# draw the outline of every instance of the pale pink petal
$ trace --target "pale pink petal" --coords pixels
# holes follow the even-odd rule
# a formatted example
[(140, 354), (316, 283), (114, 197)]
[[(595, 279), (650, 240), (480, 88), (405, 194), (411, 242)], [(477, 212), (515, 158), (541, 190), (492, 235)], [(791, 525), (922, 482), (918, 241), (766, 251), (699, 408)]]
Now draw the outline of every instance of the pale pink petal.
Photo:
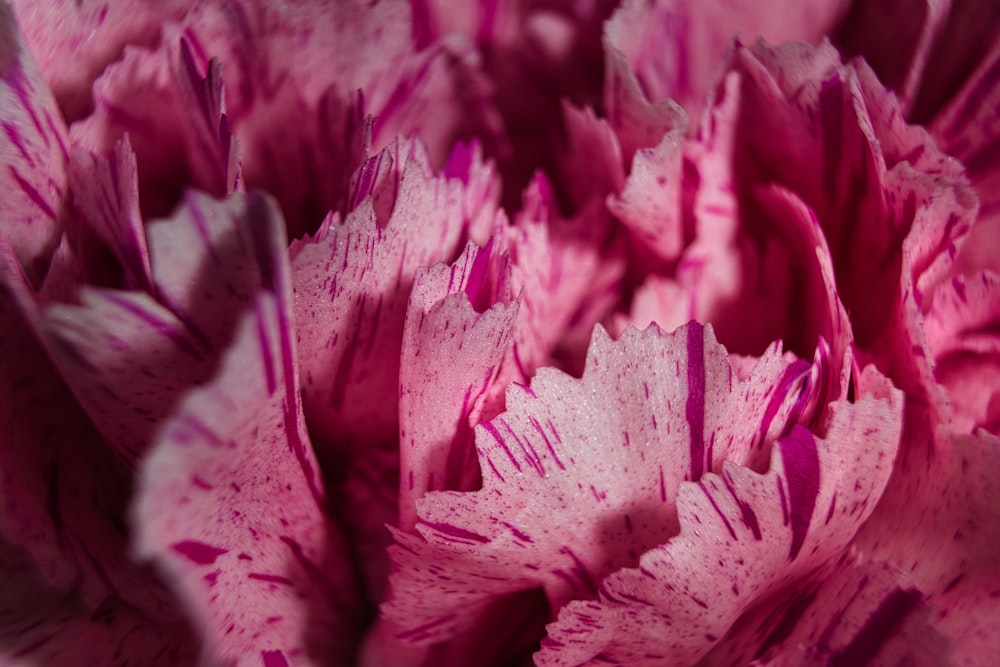
[(604, 99), (605, 113), (608, 122), (614, 130), (622, 149), (622, 154), (626, 164), (631, 163), (637, 150), (658, 146), (667, 132), (675, 132), (682, 135), (687, 129), (688, 119), (683, 110), (675, 103), (669, 100), (656, 100), (654, 104), (646, 97), (628, 64), (624, 55), (606, 40)]
[(797, 425), (774, 445), (769, 472), (761, 475), (733, 463), (724, 463), (719, 474), (706, 474), (700, 481), (682, 484), (676, 501), (681, 533), (641, 557), (638, 567), (617, 571), (603, 580), (598, 601), (570, 603), (560, 614), (535, 661), (540, 665), (593, 665), (616, 662), (634, 665), (689, 664), (699, 660), (752, 604), (792, 584), (840, 554), (875, 507), (891, 473), (901, 429), (901, 395), (897, 392), (890, 403), (864, 396), (856, 403), (831, 403), (822, 438)]
[(556, 195), (544, 174), (537, 174), (524, 193), (524, 203), (508, 233), (507, 244), (511, 257), (513, 290), (521, 299), (513, 343), (501, 370), (501, 385), (505, 386), (511, 382), (526, 384), (540, 366), (556, 365), (578, 375), (582, 370), (593, 326), (607, 318), (621, 299), (622, 284), (627, 268), (624, 238), (614, 229), (603, 201), (594, 198), (582, 211), (570, 216), (561, 215)]
[(668, 132), (654, 148), (643, 148), (635, 153), (630, 172), (620, 195), (609, 195), (608, 210), (629, 229), (637, 242), (654, 253), (658, 260), (669, 261), (676, 259), (684, 247), (684, 228), (681, 209), (682, 165), (681, 132)]
[(51, 93), (40, 75), (38, 68), (20, 33), (11, 8), (5, 4), (0, 7), (0, 106), (3, 110), (3, 120), (0, 124), (0, 153), (4, 167), (0, 174), (0, 188), (5, 193), (3, 219), (0, 228), (0, 241), (11, 246), (34, 284), (40, 284), (62, 232), (61, 221), (67, 184), (66, 165), (69, 159), (65, 126)]
[(97, 0), (10, 0), (32, 51), (38, 60), (44, 78), (51, 88), (64, 115), (71, 121), (84, 117), (92, 109), (91, 86), (109, 64), (120, 58), (125, 45), (151, 46), (158, 41), (163, 22), (179, 17), (190, 3), (183, 0), (127, 0), (112, 2)]
[(303, 362), (302, 388), (307, 419), (318, 441), (321, 459), (326, 451), (345, 451), (395, 442), (398, 426), (399, 349), (402, 341), (406, 305), (417, 269), (456, 257), (467, 231), (465, 187), (461, 180), (433, 175), (418, 141), (402, 141), (374, 158), (358, 172), (356, 190), (371, 195), (361, 200), (343, 222), (330, 217), (314, 237), (295, 242), (291, 248), (296, 295), (297, 336)]
[(153, 560), (180, 596), (203, 640), (206, 661), (274, 665), (303, 664), (352, 664), (360, 617), (357, 582), (340, 532), (324, 512), (326, 499), (301, 412), (292, 325), (290, 278), (285, 260), (243, 319), (213, 381), (187, 395), (161, 431), (142, 467), (133, 517), (139, 556)]
[(155, 51), (127, 46), (121, 60), (111, 65), (94, 85), (95, 111), (71, 127), (74, 144), (99, 155), (112, 155), (117, 144), (127, 135), (136, 155), (142, 212), (145, 217), (165, 215), (175, 206), (184, 187), (194, 185), (220, 198), (239, 187), (240, 176), (236, 146), (224, 109), (221, 67), (217, 60), (209, 63), (202, 74), (194, 58), (191, 45), (184, 39), (168, 40)]
[(416, 501), (430, 490), (473, 490), (479, 480), (479, 468), (475, 456), (472, 428), (480, 421), (478, 415), (495, 381), (500, 363), (506, 352), (519, 306), (510, 293), (509, 258), (490, 243), (484, 249), (470, 245), (451, 266), (441, 264), (418, 272), (408, 306), (403, 338), (400, 375), (400, 529), (412, 530), (417, 521)]
[(493, 105), (491, 84), (480, 70), (479, 54), (469, 45), (460, 42), (437, 44), (421, 51), (402, 72), (396, 89), (383, 106), (369, 106), (370, 112), (375, 114), (373, 129), (373, 150), (380, 150), (395, 140), (397, 136), (419, 136), (427, 146), (432, 163), (437, 167), (443, 166), (457, 140), (476, 136), (495, 152), (501, 131), (501, 120)]
[(553, 611), (572, 599), (596, 597), (601, 579), (620, 567), (637, 564), (640, 554), (670, 538), (678, 528), (674, 499), (682, 480), (699, 478), (731, 459), (757, 468), (768, 460), (770, 443), (797, 423), (819, 418), (814, 400), (820, 388), (808, 362), (786, 365), (772, 346), (746, 383), (734, 378), (726, 353), (708, 329), (694, 323), (670, 335), (652, 327), (642, 334), (631, 329), (615, 344), (598, 328), (582, 380), (576, 380), (557, 371), (542, 369), (528, 387), (512, 386), (507, 395), (507, 412), (477, 429), (476, 440), (484, 488), (474, 493), (431, 493), (418, 503), (417, 536), (396, 532), (398, 545), (390, 551), (400, 570), (392, 576), (393, 595), (383, 609), (387, 618), (403, 627), (400, 637), (417, 644), (444, 639), (465, 627), (492, 598), (522, 590), (544, 587)]

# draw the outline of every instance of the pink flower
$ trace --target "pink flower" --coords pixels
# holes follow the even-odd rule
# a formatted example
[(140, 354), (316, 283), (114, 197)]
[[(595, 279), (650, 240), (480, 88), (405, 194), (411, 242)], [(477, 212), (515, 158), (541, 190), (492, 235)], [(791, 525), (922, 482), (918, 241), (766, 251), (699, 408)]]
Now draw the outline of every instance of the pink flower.
[(997, 645), (1000, 525), (996, 475), (1000, 453), (1000, 155), (1000, 13), (986, 0), (700, 3), (678, 0), (518, 3), (247, 1), (12, 2), (0, 6), (0, 180), (6, 187), (0, 238), (0, 653), (2, 664), (512, 665), (991, 664)]

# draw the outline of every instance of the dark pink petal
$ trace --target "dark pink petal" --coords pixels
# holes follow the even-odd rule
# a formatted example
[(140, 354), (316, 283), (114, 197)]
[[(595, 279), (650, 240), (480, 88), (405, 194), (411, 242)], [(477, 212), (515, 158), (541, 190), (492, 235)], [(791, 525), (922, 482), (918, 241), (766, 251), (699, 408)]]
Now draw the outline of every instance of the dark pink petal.
[(612, 127), (604, 120), (599, 118), (591, 108), (579, 109), (564, 102), (563, 112), (568, 140), (564, 154), (559, 156), (559, 170), (570, 200), (576, 208), (582, 207), (587, 201), (595, 197), (602, 198), (608, 194), (620, 192), (625, 184), (626, 174), (621, 147)]
[(441, 264), (418, 272), (408, 306), (402, 349), (400, 376), (400, 440), (401, 471), (399, 528), (411, 531), (417, 522), (416, 501), (430, 490), (473, 490), (480, 479), (473, 443), (473, 432), (507, 348), (519, 306), (510, 293), (508, 257), (499, 254), (492, 242), (483, 249), (470, 245), (451, 266)]
[(968, 176), (980, 199), (979, 218), (960, 254), (961, 271), (970, 273), (980, 269), (1000, 270), (1000, 244), (1000, 146), (1000, 120), (989, 112), (1000, 104), (1000, 44), (996, 44), (954, 99), (935, 119), (931, 128), (943, 151), (961, 160)]
[(573, 598), (596, 598), (601, 580), (616, 569), (637, 563), (640, 554), (670, 538), (678, 528), (674, 499), (683, 479), (698, 480), (728, 459), (758, 467), (767, 461), (770, 442), (798, 422), (811, 420), (810, 396), (817, 390), (806, 361), (786, 366), (772, 346), (745, 383), (734, 377), (725, 352), (708, 329), (693, 324), (667, 335), (654, 326), (642, 333), (630, 329), (614, 344), (600, 328), (594, 338), (582, 381), (543, 368), (528, 387), (512, 386), (507, 395), (507, 412), (477, 429), (476, 440), (484, 488), (476, 493), (431, 493), (418, 503), (418, 537), (399, 532), (391, 554), (400, 569), (392, 578), (393, 596), (383, 609), (387, 618), (403, 627), (400, 637), (418, 644), (447, 638), (468, 624), (491, 598), (542, 586), (555, 610)]
[[(930, 63), (932, 47), (942, 31), (953, 0), (875, 0), (854, 3), (837, 30), (837, 44), (847, 57), (860, 56), (873, 68), (884, 85), (895, 92), (901, 103), (901, 108), (908, 112), (917, 97), (925, 70)], [(886, 31), (891, 31), (893, 40), (885, 40)]]
[(822, 439), (797, 425), (773, 447), (770, 470), (762, 475), (730, 462), (696, 482), (681, 484), (676, 502), (681, 532), (663, 545), (643, 554), (637, 568), (627, 568), (609, 575), (601, 584), (599, 600), (591, 602), (575, 601), (563, 609), (535, 661), (541, 665), (578, 665), (614, 662), (638, 665), (695, 662), (707, 652), (749, 606), (797, 580), (841, 553), (873, 509), (888, 481), (900, 436), (902, 397), (896, 392), (889, 403), (866, 396), (855, 403), (831, 403)]
[(357, 189), (372, 195), (361, 199), (343, 223), (333, 216), (327, 220), (313, 238), (295, 242), (291, 249), (296, 295), (297, 335), (303, 361), (302, 389), (306, 414), (321, 451), (348, 450), (354, 446), (393, 443), (397, 437), (399, 360), (406, 306), (417, 268), (452, 259), (461, 247), (467, 229), (465, 187), (461, 181), (433, 174), (418, 141), (402, 141), (374, 158), (356, 175)]
[(106, 2), (94, 0), (10, 0), (30, 48), (38, 60), (44, 78), (51, 88), (65, 116), (72, 121), (85, 116), (92, 109), (91, 86), (109, 64), (120, 58), (125, 45), (150, 46), (158, 40), (163, 22), (182, 15), (189, 3), (182, 0), (128, 0), (120, 2)]
[(5, 194), (3, 220), (0, 230), (0, 241), (11, 246), (34, 284), (40, 284), (62, 232), (61, 220), (67, 186), (66, 164), (69, 159), (65, 126), (51, 93), (39, 73), (38, 68), (20, 33), (11, 8), (5, 4), (0, 9), (0, 107), (3, 111), (0, 129), (0, 153), (3, 157), (3, 165), (0, 171), (0, 188)]
[(142, 467), (133, 517), (138, 555), (154, 561), (181, 597), (196, 628), (202, 633), (207, 661), (278, 664), (314, 663), (351, 664), (360, 615), (355, 578), (340, 532), (324, 513), (325, 494), (301, 413), (292, 325), (290, 282), (286, 263), (274, 282), (263, 290), (243, 319), (213, 381), (187, 395), (160, 433)]
[(96, 425), (127, 463), (133, 466), (147, 448), (155, 429), (172, 411), (182, 392), (211, 378), (222, 351), (229, 345), (236, 322), (259, 290), (279, 280), (278, 271), (286, 252), (284, 228), (277, 209), (259, 194), (235, 195), (223, 203), (193, 192), (172, 218), (149, 224), (147, 231), (152, 267), (152, 293), (84, 289), (78, 305), (61, 304), (48, 307), (44, 316), (44, 332), (54, 360)]
[(124, 515), (130, 492), (130, 473), (100, 435), (60, 378), (38, 338), (40, 314), (9, 249), (0, 258), (0, 458), (0, 533), (4, 542), (22, 550), (32, 561), (42, 584), (55, 590), (77, 595), (82, 607), (95, 608), (107, 598), (117, 596), (140, 607), (150, 617), (168, 620), (177, 616), (173, 600), (147, 569), (136, 568), (129, 557)]
[(68, 667), (83, 664), (101, 665), (122, 662), (162, 667), (193, 663), (197, 658), (197, 648), (192, 633), (183, 621), (153, 621), (137, 608), (119, 599), (108, 598), (96, 606), (88, 606), (72, 596), (44, 587), (31, 563), (6, 545), (0, 545), (0, 664), (11, 667), (51, 666)]

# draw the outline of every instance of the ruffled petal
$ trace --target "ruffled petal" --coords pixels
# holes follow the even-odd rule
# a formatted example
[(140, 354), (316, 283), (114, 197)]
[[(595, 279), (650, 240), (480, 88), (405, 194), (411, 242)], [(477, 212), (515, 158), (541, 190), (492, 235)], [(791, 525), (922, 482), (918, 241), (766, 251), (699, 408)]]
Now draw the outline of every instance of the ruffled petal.
[(355, 176), (357, 206), (343, 222), (330, 217), (314, 237), (294, 243), (291, 248), (295, 285), (298, 342), (303, 361), (303, 395), (306, 414), (321, 451), (348, 451), (364, 445), (387, 444), (397, 439), (398, 422), (399, 349), (402, 341), (406, 306), (417, 268), (453, 259), (465, 241), (468, 223), (465, 185), (459, 180), (434, 175), (418, 141), (402, 141), (371, 159)]
[(683, 479), (697, 480), (730, 459), (756, 468), (767, 461), (770, 443), (794, 424), (818, 417), (814, 400), (818, 387), (807, 362), (783, 363), (772, 346), (745, 383), (735, 378), (724, 351), (709, 330), (693, 323), (668, 336), (653, 326), (642, 334), (631, 329), (615, 344), (600, 329), (595, 335), (582, 381), (543, 368), (528, 387), (512, 386), (507, 395), (507, 412), (477, 429), (476, 443), (483, 475), (483, 490), (473, 493), (431, 493), (418, 503), (418, 537), (398, 532), (391, 553), (400, 570), (392, 576), (393, 596), (383, 608), (385, 616), (403, 628), (399, 636), (415, 643), (431, 643), (461, 630), (492, 598), (522, 590), (543, 586), (554, 610), (572, 599), (596, 597), (601, 578), (621, 567), (637, 563), (640, 554), (670, 538), (678, 528), (674, 499)]
[(1000, 432), (1000, 275), (992, 272), (982, 272), (978, 275), (967, 277), (955, 277), (935, 293), (933, 303), (923, 320), (930, 352), (934, 357), (934, 377), (947, 388), (954, 411), (953, 416), (955, 429), (970, 433), (981, 427), (996, 434)]
[[(265, 286), (242, 321), (213, 381), (187, 395), (159, 434), (141, 469), (138, 495), (132, 514), (139, 556), (154, 561), (183, 600), (194, 625), (203, 633), (205, 659), (214, 662), (262, 662), (267, 665), (304, 664), (352, 664), (360, 617), (357, 582), (339, 530), (325, 514), (325, 495), (301, 411), (293, 336), (290, 274), (286, 260), (276, 258), (272, 281)], [(255, 233), (254, 242), (265, 241)]]
[(11, 8), (5, 4), (0, 7), (0, 108), (2, 112), (0, 148), (4, 168), (0, 173), (0, 187), (5, 194), (3, 219), (0, 225), (0, 241), (10, 245), (31, 279), (36, 285), (40, 284), (62, 233), (62, 217), (67, 184), (66, 165), (69, 159), (66, 129), (51, 93), (39, 73), (38, 68), (20, 33)]
[(890, 403), (865, 396), (856, 403), (831, 403), (822, 439), (797, 425), (773, 448), (770, 471), (762, 475), (727, 461), (719, 474), (709, 473), (699, 481), (680, 485), (677, 500), (680, 534), (642, 556), (637, 567), (614, 572), (603, 581), (597, 602), (570, 602), (550, 629), (536, 662), (541, 665), (577, 665), (616, 662), (638, 665), (696, 662), (724, 635), (741, 614), (755, 602), (792, 583), (840, 554), (875, 507), (890, 476), (901, 430), (902, 396), (896, 391)]

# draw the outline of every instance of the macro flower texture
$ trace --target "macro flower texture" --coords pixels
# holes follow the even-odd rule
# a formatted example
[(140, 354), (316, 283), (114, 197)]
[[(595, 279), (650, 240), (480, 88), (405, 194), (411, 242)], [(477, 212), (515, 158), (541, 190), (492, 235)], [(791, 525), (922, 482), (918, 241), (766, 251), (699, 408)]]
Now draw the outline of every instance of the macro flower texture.
[(1000, 646), (1000, 3), (981, 0), (0, 0), (0, 666), (330, 666), (335, 667), (826, 666), (995, 667)]

